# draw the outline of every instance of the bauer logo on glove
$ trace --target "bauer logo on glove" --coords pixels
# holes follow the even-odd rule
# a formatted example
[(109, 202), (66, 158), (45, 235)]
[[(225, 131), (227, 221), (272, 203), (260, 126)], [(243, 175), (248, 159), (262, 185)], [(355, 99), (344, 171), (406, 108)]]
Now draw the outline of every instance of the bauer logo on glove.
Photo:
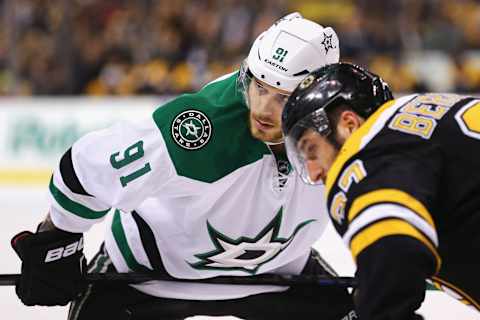
[(58, 260), (62, 258), (65, 258), (74, 254), (78, 251), (81, 251), (83, 248), (83, 238), (80, 239), (80, 240), (70, 244), (64, 247), (60, 247), (53, 249), (49, 250), (46, 255), (44, 262), (46, 262), (46, 263)]

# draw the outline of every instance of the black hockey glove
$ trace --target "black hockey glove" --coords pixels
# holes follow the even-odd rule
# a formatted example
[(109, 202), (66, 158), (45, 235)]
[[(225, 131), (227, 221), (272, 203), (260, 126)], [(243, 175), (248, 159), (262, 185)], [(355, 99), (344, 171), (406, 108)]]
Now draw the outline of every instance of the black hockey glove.
[(56, 229), (52, 230), (34, 233), (23, 231), (12, 238), (11, 245), (22, 261), (21, 276), (16, 285), (16, 294), (26, 306), (41, 305), (46, 306), (61, 305), (66, 305), (87, 287), (83, 280), (83, 274), (86, 269), (86, 264), (83, 252), (83, 235), (78, 233), (71, 233)]

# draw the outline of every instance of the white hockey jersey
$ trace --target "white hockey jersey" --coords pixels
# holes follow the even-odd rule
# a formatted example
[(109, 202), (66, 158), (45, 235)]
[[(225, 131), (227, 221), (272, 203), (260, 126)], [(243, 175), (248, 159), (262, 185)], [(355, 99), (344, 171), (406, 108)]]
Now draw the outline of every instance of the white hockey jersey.
[[(265, 273), (299, 274), (307, 261), (312, 244), (320, 237), (328, 220), (326, 212), (323, 188), (305, 185), (292, 170), (287, 176), (278, 172), (277, 160), (264, 143), (253, 138), (248, 127), (248, 110), (236, 88), (237, 72), (210, 83), (197, 93), (183, 95), (157, 109), (151, 118), (139, 123), (120, 123), (110, 128), (90, 133), (79, 140), (64, 154), (50, 182), (51, 205), (50, 212), (53, 223), (59, 228), (72, 232), (83, 232), (104, 218), (111, 209), (114, 213), (105, 236), (105, 246), (118, 272), (154, 270), (182, 279), (200, 279), (223, 275), (244, 276)], [(154, 296), (184, 299), (206, 300), (239, 298), (258, 293), (287, 290), (285, 287), (272, 286), (220, 285), (163, 281), (152, 281), (134, 286), (139, 290)]]

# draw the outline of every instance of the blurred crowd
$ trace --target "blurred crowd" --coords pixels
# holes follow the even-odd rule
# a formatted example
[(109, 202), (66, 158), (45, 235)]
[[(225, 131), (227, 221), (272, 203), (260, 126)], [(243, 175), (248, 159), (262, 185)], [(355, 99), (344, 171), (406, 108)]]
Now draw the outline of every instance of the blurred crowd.
[(341, 41), (341, 59), (367, 66), (384, 77), (397, 92), (426, 91), (477, 92), (480, 87), (480, 0), (221, 0), (0, 0), (0, 9), (3, 26), (0, 30), (0, 95), (61, 95), (78, 94), (101, 95), (170, 94), (195, 90), (207, 82), (238, 67), (256, 36), (284, 14), (295, 11), (326, 26), (333, 26)]

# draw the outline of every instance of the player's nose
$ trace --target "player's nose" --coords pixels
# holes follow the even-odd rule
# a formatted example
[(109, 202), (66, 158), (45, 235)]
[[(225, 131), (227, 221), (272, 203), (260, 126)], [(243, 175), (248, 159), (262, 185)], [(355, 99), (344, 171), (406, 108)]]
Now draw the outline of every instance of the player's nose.
[(306, 167), (311, 181), (316, 183), (319, 182), (324, 182), (325, 176), (325, 171), (321, 166), (316, 160), (307, 160), (306, 163)]
[(259, 109), (263, 115), (268, 116), (272, 114), (273, 114), (274, 110), (278, 103), (277, 103), (275, 98), (274, 95), (269, 93), (264, 95), (260, 98), (259, 105)]

